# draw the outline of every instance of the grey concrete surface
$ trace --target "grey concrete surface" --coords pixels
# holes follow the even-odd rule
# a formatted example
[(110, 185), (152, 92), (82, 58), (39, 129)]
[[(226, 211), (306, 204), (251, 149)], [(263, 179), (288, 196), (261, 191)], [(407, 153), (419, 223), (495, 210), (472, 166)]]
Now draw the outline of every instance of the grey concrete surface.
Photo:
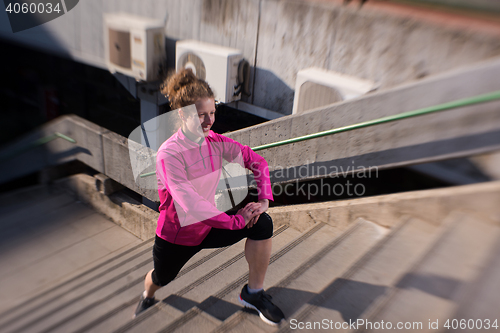
[[(471, 309), (462, 299), (473, 299), (476, 304), (487, 299), (489, 306), (497, 308), (498, 300), (490, 298), (484, 288), (495, 285), (497, 255), (500, 234), (497, 198), (500, 194), (500, 182), (488, 183), (319, 204), (273, 208), (268, 211), (276, 222), (273, 251), (265, 286), (289, 317), (313, 321), (323, 316), (341, 321), (351, 318), (377, 318), (382, 312), (387, 320), (404, 320), (411, 313), (420, 318), (428, 314), (423, 309), (452, 309), (443, 314), (449, 316), (470, 313)], [(162, 302), (136, 320), (129, 320), (143, 287), (143, 276), (151, 267), (151, 241), (143, 242), (109, 221), (75, 200), (79, 199), (93, 205), (92, 201), (104, 201), (95, 185), (96, 179), (90, 176), (74, 176), (66, 179), (66, 184), (53, 183), (48, 189), (34, 188), (27, 201), (40, 201), (39, 210), (45, 206), (39, 196), (58, 198), (46, 203), (44, 216), (37, 224), (48, 225), (45, 229), (33, 229), (36, 223), (32, 223), (30, 237), (36, 236), (43, 244), (25, 247), (22, 251), (1, 252), (0, 259), (8, 266), (33, 252), (38, 251), (36, 260), (37, 278), (44, 278), (43, 267), (60, 276), (54, 283), (49, 283), (15, 301), (0, 311), (0, 330), (7, 332), (111, 332), (139, 332), (164, 329), (175, 331), (200, 330), (200, 326), (213, 328), (217, 332), (244, 332), (250, 329), (263, 332), (290, 331), (289, 321), (277, 329), (264, 325), (252, 311), (241, 311), (235, 299), (247, 276), (242, 242), (228, 248), (202, 251), (192, 258), (176, 279), (156, 294)], [(0, 217), (16, 215), (31, 219), (37, 214), (27, 214), (20, 205), (6, 210), (0, 205)], [(15, 274), (3, 276), (1, 281), (23, 283), (22, 273), (26, 267), (20, 264)], [(22, 190), (1, 197), (8, 206), (23, 196)], [(113, 209), (102, 207), (102, 211), (122, 209), (125, 217), (128, 207), (115, 204)], [(483, 307), (473, 313), (476, 317), (489, 312)], [(410, 310), (414, 301), (420, 304), (419, 309)], [(69, 223), (63, 218), (69, 214), (75, 221)], [(76, 265), (86, 259), (91, 261), (81, 266)], [(50, 258), (57, 258), (57, 262), (50, 264)], [(108, 200), (113, 203), (114, 192)], [(70, 188), (74, 193), (64, 194)]]
[[(254, 102), (259, 106), (288, 114), (292, 108), (296, 74), (301, 69), (313, 66), (335, 71), (373, 81), (382, 88), (393, 87), (400, 84), (469, 64), (497, 55), (495, 37), (469, 31), (441, 26), (420, 20), (408, 15), (400, 15), (377, 8), (375, 2), (373, 7), (368, 4), (361, 9), (354, 6), (342, 6), (328, 2), (296, 1), (263, 1), (259, 29), (255, 93)], [(492, 38), (492, 43), (484, 43), (486, 39)]]
[[(442, 230), (443, 226), (438, 226), (412, 218), (405, 218), (402, 223), (392, 230), (392, 235), (379, 247), (372, 250), (373, 254), (361, 268), (357, 270), (348, 278), (339, 279), (337, 292), (323, 303), (315, 303), (306, 321), (321, 321), (324, 317), (339, 323), (350, 320), (356, 321), (363, 314), (362, 318), (366, 318), (368, 314), (381, 303), (390, 292), (390, 288), (393, 288), (406, 273), (436, 241), (439, 235), (438, 228)], [(350, 329), (339, 329), (338, 332), (350, 332)]]
[[(108, 176), (119, 183), (143, 195), (151, 200), (158, 201), (158, 195), (156, 187), (146, 186), (142, 186), (141, 180), (138, 176), (136, 182), (130, 156), (134, 153), (130, 151), (136, 147), (129, 147), (129, 140), (121, 135), (111, 132), (103, 135), (103, 154), (105, 162), (105, 168), (102, 173)], [(155, 156), (153, 152), (148, 148), (137, 144), (137, 148), (141, 151), (146, 150), (150, 153), (146, 156)], [(144, 181), (156, 183), (155, 176), (151, 176)]]
[(140, 239), (136, 237), (74, 199), (67, 193), (57, 192), (34, 198), (26, 196), (21, 207), (7, 214), (0, 215), (0, 224), (2, 228), (10, 225), (9, 232), (1, 233), (5, 238), (2, 242), (0, 257), (2, 268), (1, 281), (2, 287), (1, 292), (0, 313), (29, 299), (34, 295), (56, 285), (76, 271), (87, 267), (91, 264), (110, 256), (127, 247), (139, 243)]
[(103, 174), (97, 174), (93, 176), (96, 178), (96, 187), (99, 192), (103, 194), (108, 196), (116, 192), (124, 189), (125, 187), (122, 185)]
[(93, 267), (74, 271), (69, 278), (59, 283), (51, 289), (41, 291), (31, 295), (29, 301), (23, 304), (16, 306), (12, 306), (12, 310), (8, 314), (1, 317), (0, 324), (3, 328), (8, 322), (17, 322), (22, 317), (25, 323), (36, 318), (45, 312), (56, 309), (61, 303), (82, 298), (96, 288), (102, 285), (107, 285), (109, 280), (117, 279), (121, 276), (125, 276), (130, 273), (130, 268), (125, 265), (125, 263), (133, 267), (140, 267), (144, 262), (151, 263), (152, 259), (151, 255), (152, 241), (147, 241), (141, 243), (118, 254), (93, 263)]
[[(412, 270), (398, 283), (398, 289), (392, 296), (389, 302), (378, 311), (373, 321), (385, 320), (391, 322), (417, 322), (425, 323), (421, 331), (428, 332), (434, 331), (428, 326), (429, 320), (433, 322), (437, 320), (443, 325), (452, 315), (456, 308), (457, 304), (466, 304), (470, 301), (464, 297), (468, 293), (464, 292), (479, 273), (485, 268), (484, 263), (498, 241), (500, 234), (498, 224), (493, 224), (465, 215), (456, 214), (448, 232), (435, 245), (433, 250)], [(377, 330), (369, 329), (369, 333)]]
[(382, 87), (389, 87), (500, 55), (500, 31), (497, 24), (469, 16), (464, 18), (449, 11), (441, 12), (434, 7), (427, 11), (404, 4), (397, 6), (370, 2), (363, 6), (344, 6), (341, 1), (315, 1), (293, 0), (270, 1), (262, 0), (226, 0), (222, 1), (202, 0), (187, 0), (180, 2), (173, 0), (122, 1), (97, 1), (80, 2), (68, 13), (50, 22), (15, 34), (11, 32), (6, 12), (0, 12), (0, 36), (9, 40), (98, 67), (105, 68), (103, 32), (103, 13), (124, 12), (156, 19), (166, 19), (165, 29), (168, 63), (170, 67), (174, 67), (175, 57), (175, 40), (192, 39), (240, 49), (252, 68), (251, 78), (252, 96), (244, 101), (284, 114), (291, 114), (296, 74), (299, 69), (314, 66), (375, 81)]

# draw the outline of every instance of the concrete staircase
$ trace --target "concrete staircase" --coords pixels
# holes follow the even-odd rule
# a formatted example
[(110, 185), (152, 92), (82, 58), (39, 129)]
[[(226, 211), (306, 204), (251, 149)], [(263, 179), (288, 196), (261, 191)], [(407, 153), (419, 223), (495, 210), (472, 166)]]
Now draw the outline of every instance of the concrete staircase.
[[(0, 332), (279, 332), (306, 330), (308, 324), (318, 332), (326, 322), (338, 332), (385, 331), (364, 325), (339, 327), (343, 323), (367, 321), (374, 323), (423, 323), (415, 332), (437, 331), (429, 329), (429, 321), (439, 320), (440, 330), (446, 319), (498, 319), (499, 300), (495, 291), (500, 289), (500, 210), (494, 203), (475, 205), (473, 199), (500, 192), (500, 182), (440, 190), (426, 191), (428, 201), (438, 191), (440, 199), (436, 199), (445, 214), (427, 214), (428, 218), (404, 212), (396, 219), (383, 223), (371, 221), (369, 214), (362, 218), (352, 213), (353, 204), (331, 210), (338, 216), (351, 209), (347, 224), (335, 223), (333, 218), (321, 219), (313, 207), (281, 207), (269, 210), (275, 221), (273, 251), (266, 280), (266, 288), (287, 316), (287, 322), (276, 328), (263, 323), (253, 311), (243, 309), (236, 299), (247, 279), (248, 271), (243, 251), (244, 242), (225, 248), (202, 251), (189, 261), (175, 280), (157, 292), (159, 303), (133, 320), (132, 315), (143, 288), (143, 277), (152, 267), (152, 239), (142, 241), (75, 200), (73, 196), (59, 189), (37, 187), (3, 196), (0, 201), (0, 228), (9, 232), (10, 246), (27, 244), (26, 239), (45, 239), (57, 247), (72, 231), (58, 231), (68, 225), (77, 226), (86, 236), (74, 242), (88, 242), (87, 252), (106, 229), (105, 239), (110, 249), (96, 255), (73, 251), (74, 244), (56, 249), (39, 246), (25, 250), (24, 254), (32, 254), (37, 262), (56, 277), (31, 286), (30, 280), (38, 281), (38, 271), (29, 270), (33, 260), (10, 272), (2, 272), (2, 288), (11, 288), (9, 304), (2, 304), (0, 316)], [(391, 198), (398, 198), (399, 194), (375, 198), (358, 199), (358, 210), (368, 207), (376, 221), (381, 216), (373, 206)], [(300, 211), (306, 209), (311, 217), (306, 223), (284, 218), (284, 211), (293, 211), (299, 221)], [(2, 259), (6, 268), (18, 257), (4, 246)], [(28, 236), (16, 234), (13, 230), (20, 223), (31, 228)], [(60, 222), (52, 222), (49, 229), (36, 227), (36, 221), (54, 221), (58, 215)], [(459, 205), (458, 197), (465, 191), (472, 203)], [(421, 200), (415, 200), (415, 210), (424, 212), (428, 209)]]

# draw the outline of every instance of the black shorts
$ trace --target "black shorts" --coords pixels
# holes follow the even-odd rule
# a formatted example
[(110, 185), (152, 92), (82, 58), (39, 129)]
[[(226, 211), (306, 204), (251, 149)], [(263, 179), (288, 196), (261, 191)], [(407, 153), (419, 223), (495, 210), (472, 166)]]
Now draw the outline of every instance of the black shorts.
[(221, 229), (212, 228), (206, 238), (198, 246), (189, 246), (174, 244), (167, 241), (157, 236), (155, 238), (155, 243), (153, 249), (154, 270), (152, 273), (152, 280), (155, 285), (160, 286), (164, 286), (173, 280), (188, 260), (201, 250), (207, 248), (219, 248), (228, 246), (236, 243), (245, 238), (256, 240), (264, 240), (272, 237), (273, 229), (273, 225), (271, 217), (264, 212), (252, 228), (245, 228), (237, 230)]

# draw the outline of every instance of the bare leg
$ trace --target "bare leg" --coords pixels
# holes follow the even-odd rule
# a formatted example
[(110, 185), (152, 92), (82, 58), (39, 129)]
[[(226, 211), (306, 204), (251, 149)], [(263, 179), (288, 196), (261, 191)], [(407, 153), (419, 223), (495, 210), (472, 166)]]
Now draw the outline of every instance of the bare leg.
[(146, 297), (150, 298), (154, 297), (154, 295), (157, 290), (161, 288), (161, 287), (154, 284), (151, 277), (153, 270), (150, 270), (146, 275), (144, 285), (145, 285)]
[(271, 254), (272, 246), (272, 239), (260, 240), (255, 240), (247, 239), (245, 246), (245, 256), (249, 266), (249, 280), (248, 284), (250, 288), (255, 289), (259, 289), (263, 288), (265, 275), (268, 267)]

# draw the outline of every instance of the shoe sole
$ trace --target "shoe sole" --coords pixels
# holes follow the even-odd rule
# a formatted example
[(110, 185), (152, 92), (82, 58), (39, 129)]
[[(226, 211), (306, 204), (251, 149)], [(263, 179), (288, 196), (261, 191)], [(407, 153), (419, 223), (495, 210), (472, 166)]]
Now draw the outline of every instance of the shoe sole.
[(256, 307), (242, 299), (241, 294), (240, 294), (238, 298), (239, 301), (244, 307), (249, 308), (256, 310), (259, 314), (259, 316), (263, 322), (264, 321), (267, 324), (276, 327), (280, 325), (280, 324), (283, 320), (277, 323), (270, 320), (263, 315)]

